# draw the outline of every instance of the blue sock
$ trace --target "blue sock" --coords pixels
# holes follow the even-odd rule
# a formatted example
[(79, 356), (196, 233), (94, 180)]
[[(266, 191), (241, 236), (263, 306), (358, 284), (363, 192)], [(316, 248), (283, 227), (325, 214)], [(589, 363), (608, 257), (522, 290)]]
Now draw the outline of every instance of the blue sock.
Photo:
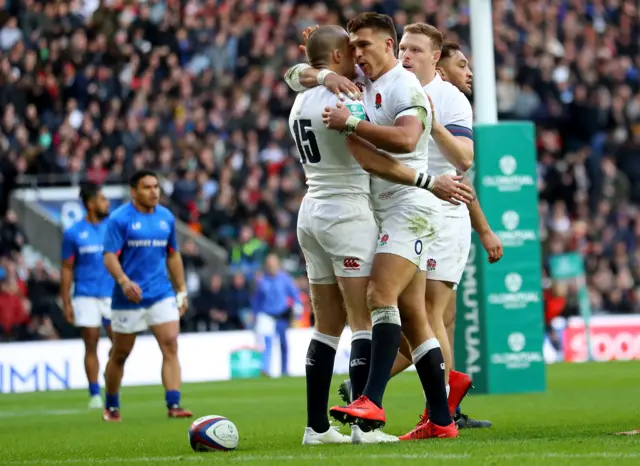
[(462, 414), (461, 413), (461, 409), (459, 405), (456, 409), (455, 413), (458, 415)]
[(89, 393), (91, 397), (98, 395), (100, 395), (100, 387), (99, 383), (95, 382), (90, 382), (89, 385)]
[(167, 390), (165, 396), (166, 404), (169, 409), (175, 406), (179, 406), (180, 402), (180, 391), (172, 390)]
[(107, 393), (106, 396), (106, 407), (107, 409), (112, 408), (118, 408), (118, 410), (120, 406), (119, 401), (119, 394), (117, 393), (112, 395)]

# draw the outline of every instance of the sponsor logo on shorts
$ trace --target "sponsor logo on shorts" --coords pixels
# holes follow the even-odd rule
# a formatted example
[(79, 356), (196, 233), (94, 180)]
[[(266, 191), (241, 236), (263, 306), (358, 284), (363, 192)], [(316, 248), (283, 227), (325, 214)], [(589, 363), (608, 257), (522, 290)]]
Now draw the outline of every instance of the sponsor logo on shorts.
[(427, 271), (435, 271), (437, 264), (436, 260), (432, 258), (429, 258), (427, 261)]
[(359, 271), (360, 269), (360, 265), (357, 259), (355, 258), (345, 258), (343, 262), (345, 271)]
[(385, 233), (383, 233), (380, 237), (379, 243), (381, 247), (382, 246), (386, 245), (389, 239), (389, 235)]

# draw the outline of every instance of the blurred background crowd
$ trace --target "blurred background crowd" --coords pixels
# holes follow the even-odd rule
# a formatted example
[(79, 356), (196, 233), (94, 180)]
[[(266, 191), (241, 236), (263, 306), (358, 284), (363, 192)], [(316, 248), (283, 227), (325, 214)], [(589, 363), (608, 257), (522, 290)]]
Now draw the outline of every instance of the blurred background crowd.
[[(188, 226), (229, 250), (230, 276), (202, 274), (197, 247), (193, 241), (183, 245), (193, 307), (183, 326), (191, 330), (244, 328), (252, 283), (268, 251), (276, 251), (286, 269), (295, 276), (308, 310), (304, 269), (295, 234), (297, 210), (304, 192), (304, 178), (286, 120), (294, 97), (281, 78), (288, 67), (304, 59), (298, 48), (302, 29), (317, 24), (342, 24), (359, 12), (376, 11), (393, 16), (400, 36), (405, 25), (412, 22), (429, 22), (444, 32), (446, 39), (459, 42), (471, 60), (468, 1), (447, 0), (330, 0), (325, 2), (257, 0), (0, 0), (0, 205), (4, 218), (0, 231), (0, 335), (15, 327), (10, 338), (61, 338), (74, 333), (59, 320), (56, 271), (48, 271), (41, 263), (27, 267), (20, 251), (28, 241), (14, 212), (7, 211), (7, 198), (25, 175), (37, 176), (40, 186), (86, 180), (120, 183), (137, 168), (152, 167), (164, 176), (163, 188), (172, 209)], [(592, 309), (597, 312), (640, 313), (640, 179), (640, 10), (634, 0), (494, 0), (493, 7), (499, 118), (533, 120), (537, 126), (540, 229), (546, 265), (548, 254), (574, 250), (586, 255)], [(547, 316), (578, 312), (573, 286), (545, 279)]]

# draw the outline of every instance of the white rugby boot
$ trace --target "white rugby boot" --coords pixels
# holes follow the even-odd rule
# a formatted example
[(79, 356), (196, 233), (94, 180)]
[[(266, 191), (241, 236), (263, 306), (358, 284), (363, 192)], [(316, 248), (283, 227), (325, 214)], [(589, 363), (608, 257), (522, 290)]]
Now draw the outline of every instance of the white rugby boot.
[(317, 433), (310, 427), (306, 427), (302, 443), (304, 445), (340, 444), (351, 443), (351, 438), (348, 436), (340, 433), (337, 426), (331, 426), (325, 433)]
[(392, 443), (399, 442), (398, 437), (388, 434), (384, 433), (381, 429), (375, 429), (368, 432), (364, 432), (359, 426), (355, 424), (351, 426), (352, 432), (351, 436), (351, 440), (353, 444), (365, 444), (388, 443)]

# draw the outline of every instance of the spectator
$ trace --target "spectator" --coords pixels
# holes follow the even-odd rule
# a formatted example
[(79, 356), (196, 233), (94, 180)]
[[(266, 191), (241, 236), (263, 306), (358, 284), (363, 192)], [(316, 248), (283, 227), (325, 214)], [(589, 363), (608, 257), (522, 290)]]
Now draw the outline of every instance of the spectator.
[(263, 374), (270, 374), (271, 353), (273, 337), (277, 335), (280, 343), (282, 375), (288, 375), (288, 355), (287, 332), (293, 315), (302, 313), (302, 306), (299, 292), (292, 277), (281, 269), (279, 258), (271, 252), (265, 260), (265, 275), (256, 281), (255, 292), (253, 298), (253, 309), (256, 316), (256, 332), (259, 336), (264, 337)]
[(224, 310), (224, 293), (222, 289), (222, 280), (221, 275), (212, 275), (209, 288), (201, 292), (199, 296), (195, 301), (196, 311), (194, 321), (197, 330), (205, 329), (208, 331), (217, 329), (221, 320), (223, 320)]
[(26, 236), (22, 228), (18, 223), (18, 219), (16, 213), (12, 210), (8, 210), (6, 214), (0, 230), (0, 256), (9, 257), (13, 257), (14, 254), (21, 252), (22, 248), (26, 243)]
[(22, 297), (16, 293), (14, 288), (9, 282), (7, 273), (4, 268), (0, 268), (0, 340), (4, 340), (25, 339), (27, 335), (27, 327), (28, 315), (26, 310), (23, 305)]
[(230, 286), (225, 289), (224, 294), (224, 301), (223, 312), (219, 314), (219, 320), (220, 330), (240, 330), (244, 329), (247, 316), (251, 311), (251, 295), (246, 283), (245, 276), (240, 272), (236, 272), (232, 278)]

